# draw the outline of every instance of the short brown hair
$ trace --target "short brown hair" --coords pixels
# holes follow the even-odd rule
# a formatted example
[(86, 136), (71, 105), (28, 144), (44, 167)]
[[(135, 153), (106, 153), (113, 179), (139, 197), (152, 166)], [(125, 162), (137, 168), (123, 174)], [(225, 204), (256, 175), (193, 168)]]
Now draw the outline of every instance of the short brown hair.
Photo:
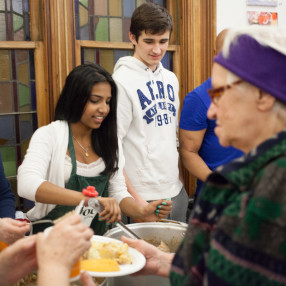
[(159, 5), (152, 3), (148, 2), (141, 5), (135, 9), (132, 15), (130, 29), (131, 34), (135, 35), (136, 42), (143, 31), (153, 34), (162, 34), (169, 30), (171, 35), (173, 28), (173, 22), (172, 18), (167, 9)]

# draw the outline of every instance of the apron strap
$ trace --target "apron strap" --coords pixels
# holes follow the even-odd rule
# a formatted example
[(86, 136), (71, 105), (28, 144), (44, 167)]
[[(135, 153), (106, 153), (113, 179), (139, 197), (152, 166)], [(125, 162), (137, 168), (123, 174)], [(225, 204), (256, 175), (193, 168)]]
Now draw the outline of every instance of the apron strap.
[(77, 167), (76, 160), (74, 147), (70, 125), (68, 125), (69, 127), (69, 136), (68, 147), (72, 163), (72, 170), (71, 175), (76, 174), (76, 169)]

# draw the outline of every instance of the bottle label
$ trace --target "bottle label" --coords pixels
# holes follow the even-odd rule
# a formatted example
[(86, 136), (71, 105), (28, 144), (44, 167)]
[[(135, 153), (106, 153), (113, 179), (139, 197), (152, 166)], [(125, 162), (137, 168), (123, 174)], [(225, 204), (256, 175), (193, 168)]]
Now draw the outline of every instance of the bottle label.
[[(97, 208), (81, 206), (77, 206), (79, 207), (76, 207), (76, 213), (78, 210), (78, 212), (82, 217), (82, 222), (89, 226), (90, 226), (92, 221), (98, 212), (100, 210)], [(80, 208), (79, 210), (77, 209)]]

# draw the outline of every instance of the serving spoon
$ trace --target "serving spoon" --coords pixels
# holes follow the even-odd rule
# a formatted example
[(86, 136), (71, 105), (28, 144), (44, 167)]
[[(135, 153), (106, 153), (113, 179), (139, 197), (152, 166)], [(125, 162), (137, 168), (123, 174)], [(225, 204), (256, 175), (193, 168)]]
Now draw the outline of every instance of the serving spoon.
[(115, 224), (115, 225), (119, 227), (122, 231), (130, 237), (136, 240), (138, 239), (142, 239), (123, 223), (123, 222), (120, 221)]

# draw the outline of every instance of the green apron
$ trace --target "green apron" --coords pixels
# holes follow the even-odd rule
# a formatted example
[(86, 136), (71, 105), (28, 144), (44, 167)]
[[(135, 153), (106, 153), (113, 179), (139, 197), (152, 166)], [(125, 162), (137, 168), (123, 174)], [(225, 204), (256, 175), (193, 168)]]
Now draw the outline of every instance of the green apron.
[[(76, 174), (76, 160), (74, 148), (71, 131), (69, 126), (69, 141), (68, 146), (72, 163), (72, 170), (70, 178), (68, 182), (65, 187), (69, 189), (81, 192), (85, 188), (88, 186), (94, 186), (101, 197), (108, 197), (108, 187), (109, 175), (101, 175), (93, 177), (87, 177), (81, 176)], [(47, 219), (54, 220), (75, 209), (75, 206), (56, 205), (56, 207), (48, 213), (45, 217), (41, 218), (41, 220)], [(90, 226), (94, 231), (95, 234), (100, 235), (104, 234), (108, 230), (108, 226), (105, 221), (99, 221), (97, 213), (92, 221)], [(42, 231), (46, 228), (50, 226), (49, 224), (45, 223), (43, 224), (37, 224), (33, 226), (33, 233), (36, 233)]]

